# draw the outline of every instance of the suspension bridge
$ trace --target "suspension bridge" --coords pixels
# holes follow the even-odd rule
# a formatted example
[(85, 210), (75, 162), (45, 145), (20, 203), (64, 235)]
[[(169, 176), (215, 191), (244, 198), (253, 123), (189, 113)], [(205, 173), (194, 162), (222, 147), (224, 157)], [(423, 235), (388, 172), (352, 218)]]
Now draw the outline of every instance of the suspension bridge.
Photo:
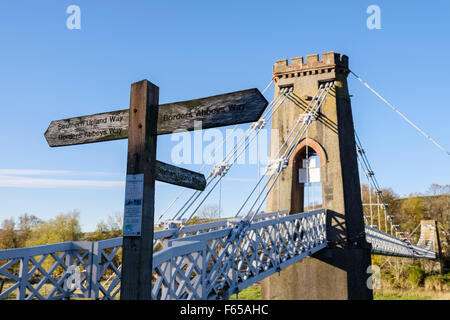
[[(382, 192), (353, 124), (346, 77), (351, 73), (347, 57), (333, 52), (323, 53), (321, 60), (315, 55), (288, 60), (278, 60), (275, 64), (273, 78), (262, 94), (272, 85), (276, 86), (274, 98), (224, 157), (207, 171), (207, 164), (199, 170), (206, 173), (205, 180), (181, 184), (195, 190), (183, 189), (157, 219), (165, 228), (152, 234), (152, 250), (150, 277), (144, 284), (148, 289), (150, 299), (226, 299), (257, 282), (263, 282), (263, 298), (302, 299), (372, 299), (372, 293), (366, 284), (371, 254), (424, 259), (437, 259), (437, 241), (433, 224), (422, 224), (420, 239), (417, 244), (411, 243), (394, 222), (394, 215), (384, 201)], [(68, 298), (113, 299), (120, 297), (125, 271), (136, 272), (120, 258), (129, 244), (138, 238), (123, 237), (95, 242), (69, 242), (33, 247), (0, 251), (0, 274), (12, 284), (0, 290), (0, 299), (64, 299)], [(196, 225), (189, 223), (235, 164), (268, 123), (277, 134), (270, 137), (270, 161), (233, 217)], [(369, 183), (370, 202), (367, 210), (363, 210), (358, 163)], [(131, 109), (122, 111), (125, 123), (130, 116), (128, 139), (134, 134), (130, 126), (133, 121)], [(309, 201), (310, 188), (314, 185), (319, 187), (318, 203)], [(231, 118), (220, 125), (238, 124), (247, 121)], [(125, 133), (115, 130), (111, 139), (126, 138)], [(189, 193), (187, 199), (174, 211), (183, 194)], [(233, 97), (233, 105), (240, 105), (241, 96)], [(64, 144), (71, 137), (66, 134)], [(260, 99), (252, 96), (252, 102)], [(158, 121), (158, 132), (162, 130)]]

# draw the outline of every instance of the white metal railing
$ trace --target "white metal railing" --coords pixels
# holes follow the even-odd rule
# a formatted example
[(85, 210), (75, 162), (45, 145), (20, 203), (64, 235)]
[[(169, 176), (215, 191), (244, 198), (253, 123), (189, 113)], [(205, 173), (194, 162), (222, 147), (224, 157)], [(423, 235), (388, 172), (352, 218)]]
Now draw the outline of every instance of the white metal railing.
[[(93, 264), (92, 255), (92, 246), (96, 243), (86, 242), (66, 242), (62, 243), (33, 247), (0, 251), (0, 286), (2, 290), (0, 292), (0, 299), (16, 298), (21, 300), (28, 299), (40, 299), (44, 300), (61, 299), (66, 298), (70, 296), (79, 298), (88, 297), (90, 293), (90, 286), (93, 281), (91, 277)], [(76, 266), (80, 272), (78, 279), (80, 280), (78, 284), (76, 292), (67, 287), (68, 281), (72, 274), (68, 272), (71, 266)]]
[[(325, 209), (313, 211), (264, 220), (245, 225), (245, 220), (236, 223), (235, 227), (200, 234), (177, 239), (169, 240), (169, 245), (179, 245), (186, 241), (190, 243), (199, 243), (205, 245), (203, 259), (198, 260), (204, 264), (195, 266), (206, 273), (202, 278), (202, 299), (209, 299), (226, 298), (231, 294), (238, 292), (258, 281), (326, 247), (326, 224)], [(177, 295), (170, 298), (176, 299), (183, 298)]]
[[(237, 292), (250, 285), (321, 249), (326, 246), (325, 210), (318, 210), (289, 216), (286, 211), (256, 215), (253, 223), (239, 229), (243, 224), (237, 220), (230, 221), (226, 220), (185, 227), (180, 233), (177, 229), (164, 230), (155, 232), (155, 246), (161, 245), (153, 255), (153, 274), (152, 295), (153, 299), (201, 299), (226, 297), (233, 292)], [(112, 299), (117, 298), (120, 291), (120, 264), (122, 237), (94, 242), (68, 242), (35, 247), (0, 251), (0, 299), (62, 299), (67, 298)], [(80, 271), (77, 275), (74, 270)]]
[[(180, 230), (176, 228), (167, 229), (165, 230), (155, 231), (154, 235), (153, 246), (154, 250), (156, 250), (167, 247), (167, 241), (177, 235), (179, 237), (185, 237), (198, 234), (219, 230), (229, 227), (230, 220), (234, 222), (235, 218), (230, 218), (217, 221), (193, 225), (186, 226)], [(282, 217), (288, 215), (288, 210), (283, 210), (283, 211), (267, 213), (261, 213), (255, 216), (254, 222), (271, 219), (275, 217)]]
[[(286, 211), (260, 214), (250, 223), (245, 219), (232, 219), (187, 226), (180, 230), (170, 229), (155, 232), (153, 264), (152, 299), (212, 299), (225, 298), (282, 269), (322, 249), (327, 246), (326, 227), (326, 214), (324, 209), (312, 211), (288, 216)], [(121, 258), (122, 237), (94, 242), (69, 242), (26, 248), (0, 251), (0, 299), (64, 299), (68, 298), (89, 299), (117, 299), (120, 292)], [(370, 227), (365, 226), (366, 238), (372, 246), (372, 253), (414, 258), (436, 259), (436, 253)]]
[(408, 240), (404, 239), (403, 240), (395, 237), (394, 236), (380, 231), (380, 230), (367, 226), (365, 226), (366, 238), (367, 242), (371, 243), (372, 247), (372, 253), (386, 255), (403, 257), (414, 258), (436, 259), (436, 254), (434, 251), (412, 244)]

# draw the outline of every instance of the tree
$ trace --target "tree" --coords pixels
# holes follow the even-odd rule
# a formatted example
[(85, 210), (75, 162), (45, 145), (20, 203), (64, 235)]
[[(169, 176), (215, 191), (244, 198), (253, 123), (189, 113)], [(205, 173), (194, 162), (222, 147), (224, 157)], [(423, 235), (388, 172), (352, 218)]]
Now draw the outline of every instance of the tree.
[(39, 223), (34, 229), (31, 236), (26, 243), (27, 246), (33, 246), (54, 243), (70, 241), (77, 241), (81, 239), (82, 235), (81, 228), (79, 222), (79, 212), (74, 211), (64, 214), (60, 214), (53, 219)]
[(33, 215), (29, 215), (26, 213), (19, 217), (18, 227), (19, 231), (19, 235), (21, 246), (25, 246), (27, 241), (30, 239), (35, 229), (42, 221), (37, 217)]
[[(117, 211), (115, 214), (108, 216), (106, 221), (102, 220), (98, 223), (95, 231), (91, 233), (86, 235), (85, 240), (90, 241), (99, 241), (118, 237), (122, 237), (123, 218), (123, 214)], [(122, 262), (122, 248), (119, 248), (112, 261), (115, 266), (121, 266)], [(106, 269), (102, 279), (110, 276), (114, 274), (111, 268)], [(108, 254), (112, 251), (107, 250)]]
[(14, 218), (6, 219), (2, 222), (2, 228), (0, 231), (0, 249), (9, 249), (25, 247), (27, 241), (31, 236), (34, 229), (40, 222), (40, 221), (36, 216), (25, 213), (19, 217), (19, 221), (17, 224)]
[(401, 217), (400, 226), (402, 230), (413, 230), (420, 222), (420, 221), (428, 218), (428, 214), (425, 202), (424, 202), (420, 196), (412, 194), (406, 200), (402, 202), (400, 211), (401, 213)]
[(398, 199), (398, 195), (394, 192), (392, 188), (383, 188), (382, 191), (384, 203), (388, 204), (388, 210), (390, 213), (395, 215), (395, 213), (399, 212), (400, 208), (400, 203), (396, 200)]
[(123, 213), (117, 212), (113, 215), (108, 216), (107, 221), (101, 220), (97, 225), (97, 229), (93, 233), (89, 234), (86, 238), (87, 241), (96, 241), (108, 239), (113, 238), (120, 237), (122, 236), (123, 218)]
[(9, 218), (11, 219), (5, 219), (2, 223), (2, 230), (0, 230), (0, 249), (6, 249), (19, 248), (20, 246), (19, 232), (16, 229), (16, 224), (13, 218)]
[(220, 214), (219, 210), (220, 211), (218, 206), (214, 204), (208, 204), (210, 205), (206, 205), (200, 210), (199, 217), (199, 218), (206, 219), (215, 219), (219, 218)]
[(444, 186), (436, 184), (432, 184), (428, 190), (426, 194), (430, 195), (428, 203), (428, 208), (430, 215), (431, 219), (437, 220), (448, 227), (450, 219), (450, 185), (446, 185)]

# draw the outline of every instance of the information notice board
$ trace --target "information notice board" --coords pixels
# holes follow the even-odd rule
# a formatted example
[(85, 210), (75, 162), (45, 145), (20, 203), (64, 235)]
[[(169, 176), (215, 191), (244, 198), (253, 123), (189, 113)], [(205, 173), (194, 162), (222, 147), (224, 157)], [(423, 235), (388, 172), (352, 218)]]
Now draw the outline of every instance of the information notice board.
[(127, 175), (126, 179), (125, 198), (124, 214), (123, 231), (123, 236), (141, 236), (142, 210), (143, 189), (144, 185), (144, 174), (136, 174), (132, 175)]

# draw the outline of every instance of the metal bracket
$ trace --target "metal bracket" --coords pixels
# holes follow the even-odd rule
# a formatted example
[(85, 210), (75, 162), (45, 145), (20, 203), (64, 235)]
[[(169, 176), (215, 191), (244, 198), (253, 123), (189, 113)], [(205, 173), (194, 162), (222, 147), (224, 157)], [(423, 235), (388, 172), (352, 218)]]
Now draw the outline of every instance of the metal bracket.
[(218, 175), (223, 176), (227, 173), (230, 168), (229, 164), (226, 162), (222, 162), (220, 163), (216, 163), (218, 164), (214, 165), (213, 169), (210, 174), (209, 177), (216, 178)]

